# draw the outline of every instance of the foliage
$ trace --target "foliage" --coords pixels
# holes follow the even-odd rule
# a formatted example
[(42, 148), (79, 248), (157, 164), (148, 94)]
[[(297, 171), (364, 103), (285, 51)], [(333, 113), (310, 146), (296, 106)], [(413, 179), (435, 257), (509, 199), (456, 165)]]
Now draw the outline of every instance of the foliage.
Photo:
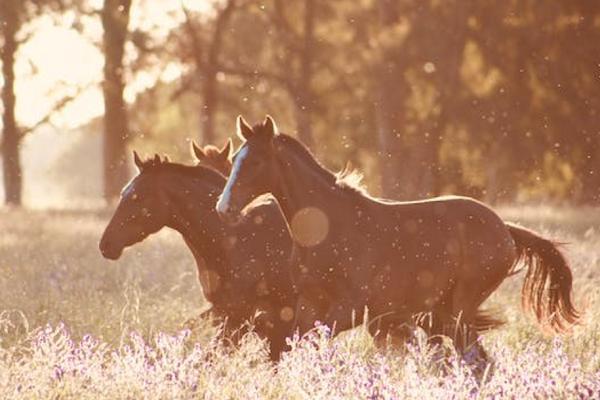
[[(597, 67), (589, 57), (599, 33), (600, 9), (595, 3), (558, 1), (550, 8), (536, 2), (477, 3), (428, 1), (401, 5), (387, 0), (316, 2), (311, 62), (307, 93), (299, 91), (303, 52), (303, 17), (308, 1), (287, 3), (274, 0), (241, 2), (231, 16), (220, 47), (217, 80), (220, 99), (213, 112), (219, 142), (232, 135), (234, 117), (241, 112), (250, 120), (261, 120), (266, 112), (274, 115), (283, 130), (313, 142), (319, 158), (332, 168), (340, 168), (349, 160), (364, 170), (372, 192), (410, 198), (449, 192), (475, 196), (491, 202), (542, 199), (594, 201), (598, 186), (598, 106), (594, 95)], [(171, 34), (165, 46), (174, 46), (173, 55), (180, 58), (185, 70), (180, 82), (170, 84), (191, 94), (177, 99), (185, 109), (198, 110), (175, 122), (171, 135), (202, 136), (202, 129), (190, 129), (189, 121), (202, 120), (206, 106), (201, 84), (189, 84), (207, 76), (202, 66), (194, 66), (188, 30), (183, 27)], [(307, 118), (297, 111), (305, 96), (310, 96), (310, 139), (301, 132)], [(205, 41), (218, 17), (218, 12), (211, 18), (195, 16)], [(156, 109), (139, 107), (136, 112), (141, 120), (156, 113)], [(385, 186), (400, 186), (400, 190), (391, 190)]]
[[(156, 24), (136, 22), (127, 36), (124, 75), (129, 95), (138, 77), (165, 80), (138, 94), (129, 114), (131, 145), (184, 155), (188, 139), (219, 144), (234, 133), (234, 119), (239, 113), (256, 122), (269, 113), (275, 117), (283, 131), (295, 134), (310, 145), (324, 163), (333, 168), (342, 168), (348, 160), (364, 171), (372, 192), (396, 198), (413, 198), (451, 192), (476, 196), (491, 202), (550, 199), (597, 202), (600, 186), (598, 81), (595, 43), (600, 39), (600, 2), (560, 0), (549, 6), (536, 1), (476, 2), (427, 0), (416, 3), (385, 0), (305, 0), (293, 2), (278, 0), (229, 0), (208, 2), (202, 9), (172, 9)], [(53, 1), (28, 3), (27, 19), (40, 14), (31, 4), (47, 4), (75, 19), (72, 28), (100, 43), (99, 31), (84, 29), (91, 16), (98, 17), (86, 0)], [(157, 4), (141, 0), (132, 2), (132, 15), (140, 15)]]
[(217, 338), (201, 345), (190, 340), (190, 332), (185, 330), (173, 335), (159, 333), (147, 341), (134, 331), (118, 349), (88, 335), (76, 341), (64, 325), (42, 327), (30, 336), (24, 354), (17, 355), (13, 347), (0, 353), (0, 370), (5, 378), (0, 383), (0, 393), (15, 398), (107, 398), (118, 399), (139, 398), (171, 398), (184, 399), (200, 397), (214, 399), (249, 398), (272, 399), (302, 399), (359, 398), (376, 399), (421, 398), (435, 399), (458, 398), (514, 398), (527, 399), (592, 398), (600, 393), (600, 371), (589, 371), (568, 356), (558, 340), (550, 344), (532, 343), (519, 352), (506, 348), (500, 340), (492, 346), (497, 363), (484, 380), (480, 382), (464, 364), (456, 361), (444, 369), (436, 362), (430, 347), (424, 342), (408, 343), (403, 354), (374, 352), (360, 331), (352, 332), (343, 342), (330, 340), (327, 329), (319, 327), (302, 338), (291, 338), (292, 349), (275, 368), (268, 361), (264, 344), (252, 333), (247, 334), (238, 349), (229, 349)]

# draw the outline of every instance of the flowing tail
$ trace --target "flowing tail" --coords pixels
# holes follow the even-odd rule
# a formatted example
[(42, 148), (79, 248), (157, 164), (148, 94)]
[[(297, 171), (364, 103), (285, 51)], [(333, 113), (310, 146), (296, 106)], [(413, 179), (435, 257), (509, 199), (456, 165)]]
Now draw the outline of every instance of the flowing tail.
[(522, 263), (528, 267), (522, 291), (522, 303), (525, 308), (532, 310), (540, 323), (549, 325), (553, 331), (560, 333), (568, 330), (572, 325), (577, 324), (580, 316), (573, 304), (571, 299), (572, 285), (572, 274), (569, 265), (555, 243), (540, 236), (532, 231), (510, 223), (506, 223), (510, 233), (515, 241), (518, 253), (517, 263)]

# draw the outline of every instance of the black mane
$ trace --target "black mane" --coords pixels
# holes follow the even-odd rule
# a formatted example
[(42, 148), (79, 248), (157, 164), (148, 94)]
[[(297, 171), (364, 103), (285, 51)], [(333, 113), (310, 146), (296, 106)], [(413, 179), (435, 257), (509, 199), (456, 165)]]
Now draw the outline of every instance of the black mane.
[(195, 165), (193, 166), (176, 163), (168, 161), (161, 161), (161, 162), (145, 165), (141, 173), (153, 173), (168, 172), (180, 175), (199, 178), (206, 180), (212, 183), (216, 186), (223, 186), (226, 180), (224, 176), (214, 169), (200, 165)]

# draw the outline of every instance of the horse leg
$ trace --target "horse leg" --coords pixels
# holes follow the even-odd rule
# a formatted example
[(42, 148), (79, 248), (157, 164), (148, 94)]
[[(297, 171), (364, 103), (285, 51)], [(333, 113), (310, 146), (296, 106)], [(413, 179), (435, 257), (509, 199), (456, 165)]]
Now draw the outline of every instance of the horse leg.
[(323, 318), (326, 313), (326, 306), (320, 302), (313, 301), (304, 296), (300, 296), (298, 300), (295, 312), (294, 329), (297, 330), (300, 335), (302, 335), (314, 328), (315, 322)]
[(192, 331), (209, 326), (206, 322), (208, 322), (211, 328), (217, 327), (223, 323), (223, 316), (215, 314), (215, 309), (211, 308), (202, 312), (198, 315), (194, 317), (188, 318), (182, 325), (183, 328), (188, 329)]
[(364, 316), (364, 307), (361, 302), (356, 301), (353, 295), (343, 288), (339, 287), (335, 288), (335, 295), (319, 287), (310, 281), (305, 281), (300, 288), (301, 294), (297, 304), (294, 324), (301, 335), (313, 329), (315, 322), (319, 321), (332, 329), (334, 335), (338, 333), (355, 327), (355, 321), (361, 321)]
[(453, 295), (452, 309), (454, 315), (458, 316), (458, 335), (454, 338), (456, 350), (463, 358), (466, 363), (471, 366), (476, 374), (482, 374), (489, 363), (490, 359), (481, 342), (481, 338), (479, 330), (482, 321), (490, 325), (490, 328), (498, 323), (491, 318), (479, 313), (478, 309), (481, 304), (498, 285), (492, 287), (482, 291), (473, 290), (477, 285), (459, 282), (456, 286)]
[(361, 310), (358, 306), (350, 297), (346, 297), (331, 303), (325, 317), (323, 322), (332, 329), (335, 328), (335, 334), (356, 327), (356, 320), (361, 320), (364, 314), (364, 310)]
[(405, 322), (400, 322), (396, 319), (395, 321), (390, 319), (381, 318), (373, 321), (369, 321), (368, 329), (374, 340), (375, 346), (380, 349), (401, 349), (413, 335), (414, 331), (413, 327), (409, 324)]
[(473, 327), (466, 325), (465, 342), (468, 344), (463, 344), (462, 350), (459, 354), (463, 361), (479, 381), (485, 378), (486, 375), (489, 376), (489, 370), (493, 369), (494, 365), (493, 359), (491, 359), (483, 346), (481, 342), (481, 337), (478, 331)]
[(451, 315), (449, 304), (445, 303), (439, 305), (429, 312), (416, 316), (415, 321), (416, 325), (424, 331), (428, 336), (428, 342), (434, 347), (435, 351), (434, 359), (438, 362), (447, 363), (449, 354), (445, 345), (445, 337), (451, 338), (455, 335), (456, 327), (456, 319)]
[(288, 331), (284, 329), (275, 329), (269, 336), (269, 353), (271, 361), (275, 362), (279, 361), (283, 352), (289, 350), (286, 340), (289, 335)]
[(447, 336), (452, 337), (456, 326), (456, 322), (453, 316), (452, 303), (452, 291), (448, 291), (444, 297), (428, 312), (419, 314), (413, 317), (414, 319), (415, 325), (424, 330), (430, 337), (430, 343), (441, 345), (443, 341), (443, 336)]

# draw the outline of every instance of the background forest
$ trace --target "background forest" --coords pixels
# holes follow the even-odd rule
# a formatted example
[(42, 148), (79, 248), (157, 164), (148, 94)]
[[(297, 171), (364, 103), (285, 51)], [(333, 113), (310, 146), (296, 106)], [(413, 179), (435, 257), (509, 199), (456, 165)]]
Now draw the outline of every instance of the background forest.
[[(549, 3), (530, 0), (510, 1), (278, 0), (153, 1), (145, 0), (3, 0), (0, 8), (2, 52), (2, 160), (6, 203), (17, 205), (22, 202), (23, 182), (27, 187), (44, 183), (27, 182), (28, 168), (35, 168), (40, 156), (25, 149), (51, 129), (70, 144), (47, 169), (59, 168), (65, 156), (71, 160), (61, 183), (66, 187), (97, 183), (97, 195), (114, 200), (132, 172), (129, 149), (165, 153), (187, 162), (190, 140), (220, 145), (234, 133), (235, 116), (242, 114), (250, 121), (262, 120), (267, 112), (275, 117), (283, 131), (299, 136), (327, 166), (338, 170), (348, 161), (364, 172), (371, 193), (398, 199), (413, 199), (445, 193), (466, 194), (493, 203), (515, 201), (569, 201), (595, 204), (600, 190), (600, 3), (587, 0), (560, 0)], [(51, 49), (36, 57), (41, 45), (29, 45), (51, 29), (58, 29), (86, 43), (88, 55), (62, 60)], [(34, 93), (36, 86), (26, 87), (51, 59), (59, 65), (78, 64), (75, 71), (92, 71), (84, 77), (63, 76), (43, 93)], [(76, 56), (83, 44), (63, 54)], [(55, 43), (55, 50), (70, 45), (68, 41)], [(42, 147), (45, 153), (53, 146), (46, 141)], [(79, 112), (77, 124), (68, 116)]]

